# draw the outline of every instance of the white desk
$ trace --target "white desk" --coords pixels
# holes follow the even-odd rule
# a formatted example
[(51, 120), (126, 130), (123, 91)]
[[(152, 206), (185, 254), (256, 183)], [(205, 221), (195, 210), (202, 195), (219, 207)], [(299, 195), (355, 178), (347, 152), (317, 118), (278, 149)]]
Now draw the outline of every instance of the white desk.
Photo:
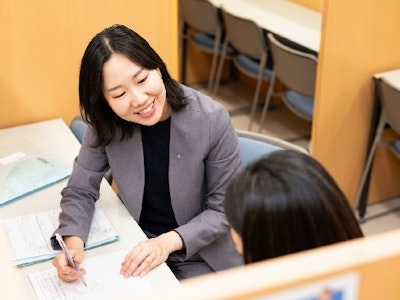
[[(73, 160), (79, 151), (80, 145), (72, 133), (62, 119), (47, 121), (5, 129), (0, 129), (0, 150), (16, 143), (29, 143), (44, 149), (48, 155), (49, 154), (72, 167)], [(100, 191), (100, 198), (98, 202), (120, 235), (120, 241), (86, 251), (86, 257), (91, 257), (110, 252), (123, 248), (129, 250), (137, 243), (147, 238), (140, 228), (127, 211), (115, 193), (104, 179)], [(51, 260), (22, 268), (13, 267), (9, 263), (9, 258), (4, 247), (4, 237), (0, 236), (1, 251), (0, 255), (1, 275), (1, 289), (0, 294), (2, 299), (34, 299), (35, 295), (27, 275), (32, 272), (41, 271), (52, 267)], [(60, 191), (67, 184), (65, 180), (0, 208), (0, 220), (7, 218), (59, 208), (59, 203), (61, 198)], [(155, 289), (166, 286), (181, 285), (164, 262), (163, 264), (153, 270), (146, 276), (150, 283)]]
[(395, 88), (400, 90), (400, 69), (396, 69), (388, 71), (373, 74), (372, 78), (375, 84), (375, 94), (371, 119), (371, 126), (367, 150), (367, 157), (358, 192), (356, 196), (355, 209), (358, 209), (359, 217), (362, 219), (365, 215), (367, 207), (368, 194), (370, 182), (370, 176), (372, 169), (373, 160), (376, 148), (380, 140), (382, 132), (381, 132), (384, 128), (385, 118), (381, 107), (380, 94), (377, 88), (378, 82), (382, 79), (384, 79)]
[(319, 12), (293, 2), (288, 0), (208, 0), (215, 6), (223, 9), (236, 16), (253, 20), (256, 24), (265, 29), (299, 44), (316, 52), (319, 52), (322, 20), (322, 14)]
[(392, 86), (400, 90), (400, 69), (394, 69), (394, 70), (378, 73), (377, 73), (373, 75), (374, 79), (379, 79), (383, 78), (389, 82)]

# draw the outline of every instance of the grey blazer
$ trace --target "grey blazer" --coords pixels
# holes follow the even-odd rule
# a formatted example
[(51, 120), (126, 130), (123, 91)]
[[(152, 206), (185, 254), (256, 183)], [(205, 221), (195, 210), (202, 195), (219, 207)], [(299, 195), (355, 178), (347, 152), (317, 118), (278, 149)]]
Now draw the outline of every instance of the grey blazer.
[[(169, 181), (172, 206), (178, 226), (176, 230), (184, 240), (187, 258), (197, 253), (216, 271), (242, 264), (242, 257), (238, 255), (231, 240), (228, 223), (223, 210), (224, 193), (228, 183), (239, 169), (241, 163), (237, 135), (231, 124), (229, 116), (223, 106), (210, 98), (188, 87), (182, 86), (189, 103), (184, 110), (172, 113), (171, 120), (169, 170)], [(138, 125), (131, 139), (120, 141), (118, 134), (107, 147), (93, 149), (90, 145), (94, 138), (93, 131), (89, 128), (85, 136), (78, 156), (75, 160), (72, 174), (66, 187), (62, 192), (60, 223), (58, 231), (61, 235), (77, 235), (86, 242), (93, 213), (95, 201), (99, 198), (99, 186), (105, 172), (110, 168), (119, 192), (119, 196), (134, 219), (138, 222), (140, 217), (144, 187), (144, 161), (140, 129)]]

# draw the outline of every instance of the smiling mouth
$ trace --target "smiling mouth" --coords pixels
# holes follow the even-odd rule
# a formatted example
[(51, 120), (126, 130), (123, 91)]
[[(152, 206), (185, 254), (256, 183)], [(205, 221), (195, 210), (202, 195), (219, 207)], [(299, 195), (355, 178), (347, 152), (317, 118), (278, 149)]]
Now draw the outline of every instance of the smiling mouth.
[(134, 113), (136, 114), (140, 114), (138, 115), (145, 114), (146, 114), (150, 112), (154, 106), (155, 100), (155, 98), (148, 106), (139, 112)]

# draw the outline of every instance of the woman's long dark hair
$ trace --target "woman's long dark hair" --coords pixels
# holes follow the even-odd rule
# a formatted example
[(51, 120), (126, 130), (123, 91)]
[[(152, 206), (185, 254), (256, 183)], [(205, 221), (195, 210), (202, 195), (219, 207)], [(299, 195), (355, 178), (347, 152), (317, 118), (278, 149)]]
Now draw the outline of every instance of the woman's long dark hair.
[(357, 220), (345, 196), (328, 172), (314, 158), (299, 152), (290, 150), (274, 151), (250, 165), (243, 171), (230, 183), (225, 196), (225, 211), (231, 226), (242, 237), (245, 264), (326, 245), (363, 236)]
[(91, 124), (96, 134), (96, 141), (94, 146), (104, 146), (110, 143), (116, 130), (120, 129), (122, 134), (121, 139), (127, 138), (133, 135), (134, 126), (129, 122), (122, 119), (114, 113), (107, 103), (103, 94), (103, 66), (110, 58), (113, 53), (118, 53), (123, 55), (136, 64), (148, 70), (159, 69), (166, 88), (166, 94), (167, 100), (173, 110), (179, 110), (186, 106), (187, 102), (180, 86), (170, 75), (164, 62), (143, 37), (127, 27), (122, 25), (114, 25), (105, 29), (96, 35), (89, 43), (84, 53), (81, 63), (79, 82), (79, 94), (81, 114), (85, 121)]

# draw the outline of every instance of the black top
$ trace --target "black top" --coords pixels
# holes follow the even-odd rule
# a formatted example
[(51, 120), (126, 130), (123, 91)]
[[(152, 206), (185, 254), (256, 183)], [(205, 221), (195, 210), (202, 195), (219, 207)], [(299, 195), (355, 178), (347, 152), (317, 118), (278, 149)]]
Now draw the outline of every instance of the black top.
[(139, 224), (143, 230), (158, 235), (174, 229), (178, 226), (174, 214), (171, 204), (171, 200), (169, 188), (169, 181), (168, 177), (169, 171), (169, 152), (170, 128), (171, 118), (168, 118), (166, 121), (160, 122), (152, 126), (141, 126), (142, 141), (143, 145), (145, 173), (145, 182), (142, 209)]

